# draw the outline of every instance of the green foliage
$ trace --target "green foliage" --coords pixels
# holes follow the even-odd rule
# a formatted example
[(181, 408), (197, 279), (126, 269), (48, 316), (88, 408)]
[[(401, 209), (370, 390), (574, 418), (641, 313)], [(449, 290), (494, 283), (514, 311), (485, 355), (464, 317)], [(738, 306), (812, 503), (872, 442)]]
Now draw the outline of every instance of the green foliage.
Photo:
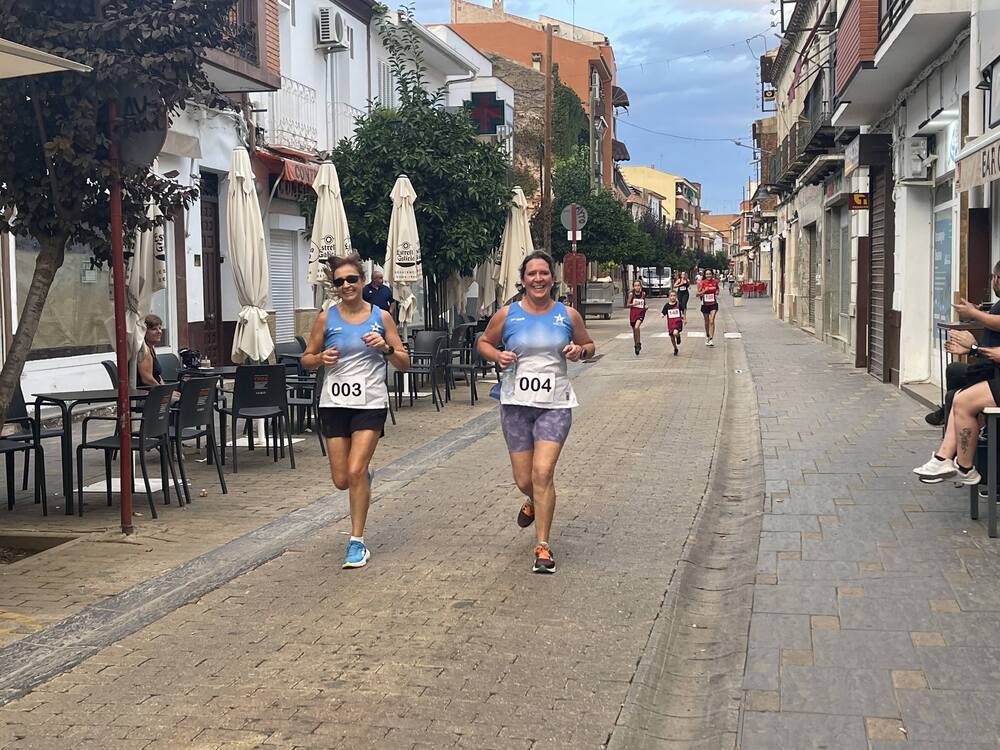
[[(415, 206), (425, 275), (440, 280), (457, 270), (469, 272), (498, 245), (511, 198), (507, 183), (508, 165), (500, 146), (478, 139), (467, 112), (449, 112), (437, 106), (441, 94), (425, 92), (420, 41), (413, 28), (412, 10), (400, 8), (398, 26), (383, 17), (377, 22), (397, 80), (398, 107), (377, 107), (359, 119), (354, 137), (341, 141), (329, 156), (337, 166), (353, 245), (363, 257), (383, 262), (391, 211), (390, 192), (399, 174), (407, 174), (418, 196)], [(315, 198), (302, 207), (308, 218)]]
[[(149, 129), (170, 116), (190, 98), (211, 96), (212, 89), (200, 66), (203, 49), (222, 46), (228, 38), (227, 19), (233, 0), (35, 0), (11, 4), (0, 17), (0, 36), (93, 66), (91, 74), (62, 73), (0, 81), (0, 127), (5, 145), (0, 151), (0, 205), (18, 207), (13, 218), (0, 218), (0, 230), (37, 238), (42, 245), (76, 243), (90, 246), (99, 262), (110, 254), (109, 189), (114, 176), (109, 156), (106, 102), (136, 88), (153, 92), (153, 100), (143, 116), (121, 123), (120, 133)], [(197, 192), (151, 173), (148, 165), (124, 166), (123, 215), (127, 238), (136, 227), (146, 228), (146, 201), (157, 202), (165, 218), (195, 199)]]
[(589, 145), (589, 121), (581, 101), (573, 89), (560, 81), (558, 65), (553, 65), (553, 72), (553, 157), (558, 161), (572, 158), (579, 147)]

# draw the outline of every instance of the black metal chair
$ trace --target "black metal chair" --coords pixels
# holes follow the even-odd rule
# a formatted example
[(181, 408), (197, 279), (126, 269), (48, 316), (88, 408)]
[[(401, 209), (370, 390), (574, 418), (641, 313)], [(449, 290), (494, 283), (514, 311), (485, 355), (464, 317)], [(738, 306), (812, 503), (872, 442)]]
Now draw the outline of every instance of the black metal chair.
[(110, 379), (112, 388), (117, 388), (119, 382), (117, 366), (115, 362), (110, 360), (105, 360), (101, 362)]
[(44, 453), (41, 440), (54, 437), (62, 437), (63, 433), (62, 429), (42, 429), (33, 417), (29, 416), (20, 383), (17, 384), (4, 422), (8, 425), (17, 425), (19, 429), (0, 440), (0, 455), (4, 455), (6, 466), (8, 509), (13, 509), (15, 494), (15, 455), (21, 451), (25, 454), (22, 489), (27, 490), (31, 452), (35, 452), (35, 504), (41, 502), (43, 514), (47, 516), (47, 495), (44, 471)]
[[(151, 387), (144, 403), (138, 429), (131, 433), (131, 449), (138, 454), (151, 515), (155, 519), (157, 515), (155, 504), (153, 500), (145, 454), (155, 448), (160, 454), (161, 479), (164, 504), (169, 504), (168, 472), (173, 481), (179, 505), (183, 506), (184, 499), (175, 474), (170, 450), (169, 429), (172, 396), (176, 388), (173, 384)], [(111, 474), (112, 454), (121, 450), (121, 436), (117, 434), (93, 440), (87, 438), (88, 425), (96, 417), (88, 417), (83, 420), (81, 442), (76, 452), (79, 504), (79, 516), (83, 515), (83, 498), (84, 474), (83, 451), (87, 449), (104, 451), (107, 505), (112, 505)]]
[(205, 437), (208, 462), (215, 465), (223, 494), (229, 494), (223, 474), (217, 443), (214, 420), (214, 407), (216, 402), (218, 383), (216, 377), (189, 378), (181, 385), (181, 395), (176, 407), (173, 411), (169, 435), (176, 453), (186, 502), (190, 505), (191, 499), (183, 453), (182, 441), (197, 440), (200, 448), (200, 438)]
[[(5, 424), (10, 425), (20, 425), (19, 430), (5, 436), (4, 439), (30, 443), (53, 438), (63, 438), (63, 428), (43, 428), (40, 424), (35, 426), (35, 419), (28, 414), (27, 406), (20, 383), (18, 383), (13, 394), (7, 413)], [(26, 451), (23, 470), (22, 490), (27, 490), (31, 451)], [(114, 417), (102, 417), (105, 419), (114, 421)]]
[[(256, 419), (267, 420), (273, 424), (271, 432), (275, 437), (274, 461), (278, 462), (278, 445), (284, 457), (284, 439), (288, 437), (288, 450), (291, 468), (295, 470), (295, 462), (289, 426), (288, 399), (286, 384), (286, 371), (283, 365), (242, 366), (237, 369), (232, 396), (232, 406), (219, 408), (220, 414), (231, 418), (233, 471), (238, 474), (238, 463), (236, 443), (238, 433), (237, 421), (244, 418), (248, 423)], [(252, 434), (248, 428), (249, 447), (253, 449)], [(223, 442), (221, 461), (225, 462), (226, 448)]]
[(436, 409), (440, 412), (440, 407), (443, 403), (438, 387), (438, 373), (446, 371), (442, 358), (442, 352), (446, 350), (445, 344), (448, 336), (447, 332), (441, 331), (420, 331), (415, 335), (410, 353), (409, 384), (410, 406), (416, 397), (417, 378), (429, 378), (432, 391), (431, 396)]

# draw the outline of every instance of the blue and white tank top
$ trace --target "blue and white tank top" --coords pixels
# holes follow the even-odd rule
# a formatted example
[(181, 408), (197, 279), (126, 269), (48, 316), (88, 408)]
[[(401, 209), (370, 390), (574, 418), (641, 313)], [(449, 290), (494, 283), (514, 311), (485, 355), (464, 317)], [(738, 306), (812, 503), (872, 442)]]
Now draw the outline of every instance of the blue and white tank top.
[(501, 404), (557, 409), (566, 409), (578, 406), (575, 393), (567, 374), (567, 362), (563, 349), (572, 341), (572, 324), (565, 306), (557, 301), (547, 312), (535, 314), (525, 311), (518, 301), (509, 306), (502, 330), (502, 342), (505, 350), (514, 352), (519, 357), (516, 365), (504, 370), (501, 392)]
[(342, 317), (337, 306), (330, 306), (327, 311), (324, 341), (324, 350), (334, 346), (338, 351), (339, 360), (336, 366), (326, 371), (319, 403), (320, 407), (352, 408), (357, 409), (382, 409), (388, 407), (388, 395), (385, 379), (385, 359), (379, 351), (368, 346), (361, 338), (364, 334), (373, 332), (384, 336), (385, 331), (382, 321), (382, 310), (376, 306), (372, 306), (368, 317), (362, 323), (348, 323)]

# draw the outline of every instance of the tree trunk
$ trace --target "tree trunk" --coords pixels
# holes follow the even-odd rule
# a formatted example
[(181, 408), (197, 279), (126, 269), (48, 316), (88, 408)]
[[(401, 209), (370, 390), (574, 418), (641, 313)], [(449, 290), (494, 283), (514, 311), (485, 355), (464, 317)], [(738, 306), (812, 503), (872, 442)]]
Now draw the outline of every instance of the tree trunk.
[(0, 429), (2, 429), (14, 391), (19, 383), (21, 374), (38, 328), (50, 288), (56, 272), (63, 264), (65, 256), (66, 236), (39, 238), (41, 249), (37, 258), (31, 283), (18, 318), (18, 325), (0, 375)]

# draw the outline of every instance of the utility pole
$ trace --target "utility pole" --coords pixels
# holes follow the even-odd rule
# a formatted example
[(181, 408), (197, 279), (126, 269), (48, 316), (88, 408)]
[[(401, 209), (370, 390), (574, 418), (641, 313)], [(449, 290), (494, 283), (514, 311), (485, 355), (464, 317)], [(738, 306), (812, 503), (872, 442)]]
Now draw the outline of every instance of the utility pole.
[(552, 227), (552, 137), (553, 102), (553, 29), (552, 24), (546, 24), (545, 80), (544, 131), (544, 145), (542, 205), (544, 224), (544, 250), (551, 255), (552, 249), (552, 243), (551, 239)]
[(596, 87), (593, 77), (597, 75), (596, 71), (591, 71), (589, 76), (588, 85), (589, 93), (588, 102), (589, 158), (589, 185), (591, 193), (596, 192), (597, 149), (599, 145), (597, 142), (595, 111), (597, 106)]

